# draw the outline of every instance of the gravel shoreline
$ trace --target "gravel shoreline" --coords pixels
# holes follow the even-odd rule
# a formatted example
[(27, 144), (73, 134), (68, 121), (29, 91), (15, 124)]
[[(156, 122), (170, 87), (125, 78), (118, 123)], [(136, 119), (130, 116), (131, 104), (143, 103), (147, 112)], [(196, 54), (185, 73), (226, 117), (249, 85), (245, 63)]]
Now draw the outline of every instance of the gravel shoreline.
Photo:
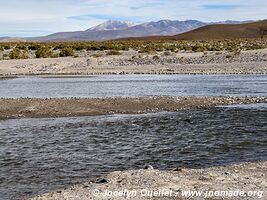
[(181, 110), (204, 108), (221, 105), (241, 104), (260, 103), (267, 103), (267, 97), (160, 97), (126, 97), (104, 98), (65, 98), (43, 99), (0, 99), (0, 120), (19, 118), (35, 118), (58, 117), (92, 116), (97, 115), (120, 114), (132, 114), (151, 113), (167, 111), (169, 112), (173, 112)]
[(58, 117), (92, 116), (95, 115), (122, 114), (132, 114), (151, 113), (167, 111), (172, 112), (189, 109), (206, 108), (221, 105), (239, 104), (262, 103), (267, 103), (267, 97), (161, 97), (157, 96), (157, 97), (124, 97), (106, 98), (65, 98), (43, 99), (0, 99), (0, 120), (19, 118), (35, 118)]
[(91, 75), (114, 74), (267, 74), (267, 49), (257, 50), (243, 51), (237, 54), (226, 52), (208, 52), (204, 53), (200, 52), (194, 53), (185, 52), (177, 53), (170, 53), (170, 55), (165, 55), (164, 53), (146, 54), (140, 54), (135, 51), (128, 51), (122, 52), (122, 55), (117, 55), (108, 56), (101, 52), (101, 57), (94, 57), (95, 52), (92, 52), (92, 55), (81, 55), (76, 58), (72, 57), (58, 58), (48, 58), (16, 60), (0, 60), (0, 75), (44, 75), (48, 74), (55, 75), (65, 74), (74, 75)]
[[(83, 184), (41, 195), (30, 199), (31, 200), (87, 200), (91, 199), (96, 200), (119, 200), (128, 199), (139, 200), (156, 199), (161, 200), (174, 199), (179, 200), (186, 199), (201, 200), (205, 199), (214, 200), (228, 199), (239, 200), (266, 199), (267, 186), (266, 177), (267, 161), (261, 161), (263, 162), (246, 163), (200, 169), (182, 169), (178, 168), (171, 171), (161, 171), (152, 169), (118, 172), (114, 172), (99, 180), (92, 182), (89, 181)], [(192, 194), (190, 196), (186, 196), (186, 191), (194, 191), (203, 192), (199, 196)], [(207, 191), (210, 193), (205, 193)]]

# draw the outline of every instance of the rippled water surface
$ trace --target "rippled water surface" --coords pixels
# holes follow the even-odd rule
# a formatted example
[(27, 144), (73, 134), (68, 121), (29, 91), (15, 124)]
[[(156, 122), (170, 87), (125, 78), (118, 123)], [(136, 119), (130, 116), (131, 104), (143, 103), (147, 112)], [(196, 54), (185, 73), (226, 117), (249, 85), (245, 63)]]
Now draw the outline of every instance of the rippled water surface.
[(17, 199), (42, 193), (85, 181), (115, 170), (135, 169), (142, 168), (148, 164), (160, 169), (170, 169), (178, 166), (193, 167), (203, 167), (247, 161), (267, 159), (267, 107), (265, 103), (260, 106), (236, 107), (220, 107), (207, 110), (196, 110), (188, 112), (150, 114), (142, 115), (122, 115), (49, 119), (21, 119), (0, 121), (0, 187), (1, 199)]
[(267, 96), (267, 75), (182, 75), (174, 75), (170, 76), (166, 75), (125, 75), (121, 76), (115, 75), (106, 75), (104, 76), (90, 76), (82, 78), (47, 78), (29, 77), (5, 80), (0, 81), (0, 97), (8, 97), (12, 98), (25, 97), (38, 97), (42, 98), (61, 97), (95, 97), (128, 96), (141, 96), (156, 95), (179, 96), (226, 96), (230, 95), (237, 96), (243, 96), (247, 95), (252, 96)]

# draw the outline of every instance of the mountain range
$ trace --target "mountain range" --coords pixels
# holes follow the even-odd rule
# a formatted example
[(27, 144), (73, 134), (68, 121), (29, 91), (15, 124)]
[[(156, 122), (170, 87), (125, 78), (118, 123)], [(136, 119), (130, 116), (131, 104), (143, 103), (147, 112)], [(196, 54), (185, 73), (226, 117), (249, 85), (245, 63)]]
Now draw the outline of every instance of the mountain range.
[(83, 31), (67, 32), (62, 32), (56, 33), (43, 37), (31, 38), (31, 40), (45, 41), (66, 41), (64, 40), (73, 41), (97, 41), (110, 40), (122, 38), (134, 37), (157, 36), (170, 36), (190, 31), (211, 24), (241, 24), (249, 21), (230, 21), (206, 23), (201, 21), (195, 20), (177, 21), (179, 20), (162, 20), (155, 22), (149, 22), (141, 24), (135, 25), (132, 23), (120, 21), (114, 21), (110, 20), (101, 24)]
[(252, 38), (250, 39), (257, 38), (267, 38), (267, 20), (262, 20), (260, 21), (253, 22), (238, 24), (211, 24), (183, 33), (172, 36), (152, 36), (132, 38), (122, 38), (118, 40), (198, 40), (221, 39), (239, 39), (243, 38), (247, 39)]
[(118, 21), (114, 21), (110, 20), (96, 26), (90, 28), (84, 31), (64, 32), (60, 32), (45, 36), (41, 37), (25, 38), (16, 38), (4, 37), (0, 38), (0, 42), (13, 41), (23, 41), (27, 40), (34, 41), (96, 41), (111, 40), (123, 38), (130, 38), (158, 36), (172, 36), (183, 33), (189, 32), (196, 29), (214, 24), (242, 24), (251, 22), (253, 21), (233, 21), (229, 20), (220, 22), (212, 22), (208, 23), (196, 20), (187, 20), (183, 21), (173, 20), (162, 20), (155, 22), (149, 22), (136, 25), (130, 22)]

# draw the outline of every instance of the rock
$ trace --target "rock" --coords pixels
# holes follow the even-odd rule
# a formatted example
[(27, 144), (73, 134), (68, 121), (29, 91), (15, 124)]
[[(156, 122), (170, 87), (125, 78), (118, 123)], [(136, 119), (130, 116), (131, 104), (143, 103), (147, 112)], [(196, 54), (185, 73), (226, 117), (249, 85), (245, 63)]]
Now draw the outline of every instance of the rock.
[(182, 121), (189, 123), (191, 123), (191, 119), (189, 118), (185, 119)]
[(172, 171), (181, 172), (183, 169), (182, 168), (178, 167), (176, 168)]
[(149, 165), (147, 165), (143, 168), (145, 169), (152, 170), (154, 169), (153, 166)]
[(103, 178), (96, 180), (96, 182), (94, 183), (101, 184), (108, 183), (108, 180), (104, 178)]

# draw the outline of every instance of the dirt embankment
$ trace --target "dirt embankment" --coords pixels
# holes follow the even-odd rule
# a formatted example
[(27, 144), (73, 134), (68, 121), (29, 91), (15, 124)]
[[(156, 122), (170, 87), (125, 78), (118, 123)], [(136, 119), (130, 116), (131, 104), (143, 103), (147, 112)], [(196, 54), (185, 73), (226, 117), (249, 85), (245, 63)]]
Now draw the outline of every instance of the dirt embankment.
[(115, 98), (97, 98), (93, 99), (79, 98), (73, 98), (65, 99), (67, 98), (53, 99), (0, 99), (0, 119), (23, 118), (29, 117), (33, 118), (52, 117), (90, 116), (97, 115), (113, 114), (117, 113), (124, 114), (134, 114), (167, 111), (176, 111), (197, 108), (205, 108), (220, 105), (238, 104), (259, 103), (267, 103), (267, 97), (153, 97), (127, 98), (117, 97)]
[(30, 199), (33, 200), (113, 200), (126, 200), (124, 199), (141, 200), (153, 199), (160, 200), (168, 200), (172, 199), (179, 200), (184, 200), (188, 199), (197, 200), (220, 200), (224, 199), (239, 200), (243, 200), (266, 199), (267, 184), (266, 177), (267, 161), (263, 162), (247, 163), (236, 165), (200, 169), (175, 169), (174, 171), (142, 170), (118, 172), (113, 172), (106, 177), (95, 182), (88, 182), (81, 185), (77, 185), (66, 189), (59, 190)]

